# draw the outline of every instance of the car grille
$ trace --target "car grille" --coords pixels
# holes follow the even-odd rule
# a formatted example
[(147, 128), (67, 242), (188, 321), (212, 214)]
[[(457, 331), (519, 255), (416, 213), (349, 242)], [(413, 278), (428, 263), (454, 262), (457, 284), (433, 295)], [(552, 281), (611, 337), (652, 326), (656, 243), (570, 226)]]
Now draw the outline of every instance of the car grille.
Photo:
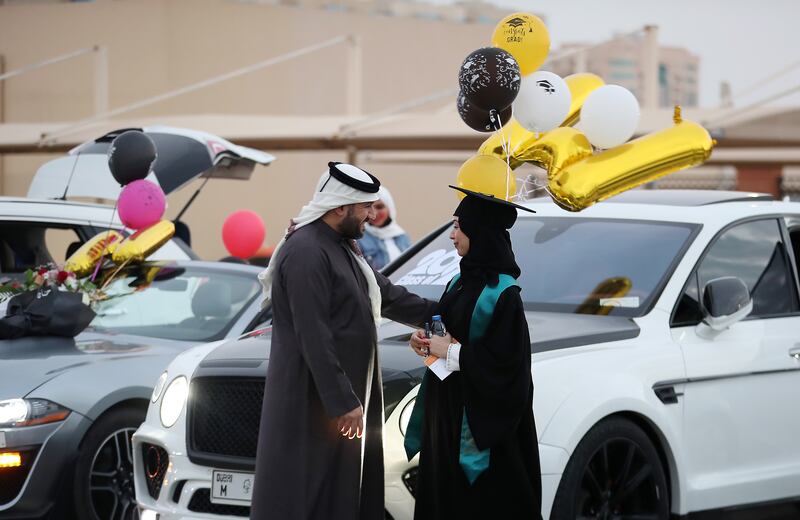
[(256, 454), (260, 418), (264, 389), (264, 378), (223, 377), (200, 377), (193, 380), (191, 384), (187, 432), (190, 458), (195, 462), (203, 464), (202, 455), (250, 458), (254, 459)]
[(187, 508), (192, 512), (245, 517), (250, 517), (250, 507), (233, 505), (215, 504), (210, 501), (210, 489), (200, 489), (195, 492), (192, 497)]
[(142, 449), (142, 458), (145, 471), (146, 482), (149, 495), (154, 499), (158, 498), (169, 463), (169, 458), (166, 450), (158, 446), (147, 443), (143, 443), (141, 447)]

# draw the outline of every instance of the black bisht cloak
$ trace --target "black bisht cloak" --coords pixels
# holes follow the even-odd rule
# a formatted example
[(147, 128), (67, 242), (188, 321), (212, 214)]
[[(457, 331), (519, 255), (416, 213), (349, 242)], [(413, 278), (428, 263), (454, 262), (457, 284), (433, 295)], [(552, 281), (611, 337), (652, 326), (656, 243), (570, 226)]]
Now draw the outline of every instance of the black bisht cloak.
[[(427, 373), (422, 424), (419, 475), (416, 490), (415, 520), (481, 519), (498, 518), (507, 519), (541, 519), (541, 479), (536, 429), (532, 409), (531, 344), (518, 285), (512, 286), (502, 292), (497, 302), (487, 331), (478, 342), (469, 339), (470, 324), (477, 299), (486, 285), (496, 286), (499, 273), (518, 278), (520, 272), (513, 255), (508, 230), (516, 219), (515, 205), (468, 191), (455, 213), (462, 231), (470, 240), (470, 249), (460, 262), (461, 277), (441, 297), (439, 311), (449, 333), (461, 343), (459, 370), (442, 381)], [(471, 433), (479, 450), (490, 450), (489, 466), (471, 484), (459, 462), (463, 418), (465, 413)]]

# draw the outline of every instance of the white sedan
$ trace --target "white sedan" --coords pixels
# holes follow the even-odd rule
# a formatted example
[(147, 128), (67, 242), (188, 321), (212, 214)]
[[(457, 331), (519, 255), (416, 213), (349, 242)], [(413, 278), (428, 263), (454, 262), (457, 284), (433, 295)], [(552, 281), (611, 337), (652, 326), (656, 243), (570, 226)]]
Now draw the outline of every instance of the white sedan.
[[(667, 519), (674, 515), (792, 501), (800, 489), (800, 400), (800, 305), (797, 260), (800, 249), (800, 204), (774, 201), (768, 196), (731, 192), (640, 191), (630, 192), (576, 214), (563, 211), (548, 201), (529, 202), (538, 213), (521, 215), (511, 234), (515, 252), (523, 273), (519, 280), (531, 332), (536, 416), (543, 485), (543, 517), (554, 519)], [(134, 436), (136, 490), (145, 518), (217, 518), (221, 515), (247, 516), (264, 374), (269, 357), (267, 336), (202, 347), (182, 353), (167, 369), (143, 425)], [(385, 392), (389, 406), (384, 432), (387, 518), (411, 519), (417, 460), (406, 461), (402, 449), (403, 432), (423, 369), (408, 356), (409, 328), (386, 322), (380, 332)], [(459, 265), (445, 226), (431, 234), (389, 268), (392, 280), (426, 296), (437, 299)], [(229, 385), (230, 397), (217, 400), (206, 390), (216, 385)]]

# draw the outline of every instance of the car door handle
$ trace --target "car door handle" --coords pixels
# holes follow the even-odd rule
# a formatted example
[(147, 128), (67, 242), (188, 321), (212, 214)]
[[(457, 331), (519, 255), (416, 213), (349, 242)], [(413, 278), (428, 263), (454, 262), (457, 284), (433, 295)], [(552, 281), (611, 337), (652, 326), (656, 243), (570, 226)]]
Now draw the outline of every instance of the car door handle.
[(789, 356), (797, 360), (800, 360), (800, 346), (796, 346), (796, 347), (790, 349), (789, 352)]

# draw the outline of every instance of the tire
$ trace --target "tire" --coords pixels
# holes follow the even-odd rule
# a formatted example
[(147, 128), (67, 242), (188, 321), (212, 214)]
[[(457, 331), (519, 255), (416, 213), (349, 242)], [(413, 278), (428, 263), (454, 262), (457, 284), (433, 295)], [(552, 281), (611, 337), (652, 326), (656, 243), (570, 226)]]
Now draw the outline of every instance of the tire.
[(620, 417), (615, 417), (601, 421), (588, 432), (577, 446), (568, 463), (559, 485), (553, 505), (551, 520), (595, 519), (600, 520), (668, 520), (670, 516), (670, 502), (665, 472), (656, 448), (646, 434), (631, 421)]
[(76, 517), (80, 520), (138, 520), (139, 516), (135, 498), (131, 436), (145, 420), (146, 413), (144, 409), (133, 407), (116, 408), (100, 417), (90, 429), (82, 441), (75, 469), (73, 485), (73, 496)]

